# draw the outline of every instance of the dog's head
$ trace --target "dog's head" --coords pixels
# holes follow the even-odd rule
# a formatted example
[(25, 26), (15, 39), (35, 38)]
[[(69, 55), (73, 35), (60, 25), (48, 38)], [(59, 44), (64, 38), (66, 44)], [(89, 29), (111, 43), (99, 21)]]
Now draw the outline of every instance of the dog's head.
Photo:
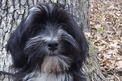
[(13, 59), (13, 63), (14, 67), (19, 69), (22, 68), (27, 68), (31, 66), (35, 67), (36, 66), (41, 66), (44, 61), (44, 59), (46, 56), (48, 60), (48, 57), (59, 57), (61, 61), (63, 59), (65, 60), (59, 62), (62, 62), (66, 60), (68, 64), (69, 63), (70, 67), (73, 66), (76, 68), (81, 67), (82, 63), (85, 59), (86, 55), (88, 51), (88, 45), (82, 30), (77, 24), (72, 15), (69, 14), (63, 7), (55, 6), (52, 8), (47, 5), (38, 5), (40, 4), (33, 6), (30, 10), (30, 12), (26, 18), (24, 19), (13, 33), (8, 41), (7, 47), (7, 51), (10, 51), (11, 54)]

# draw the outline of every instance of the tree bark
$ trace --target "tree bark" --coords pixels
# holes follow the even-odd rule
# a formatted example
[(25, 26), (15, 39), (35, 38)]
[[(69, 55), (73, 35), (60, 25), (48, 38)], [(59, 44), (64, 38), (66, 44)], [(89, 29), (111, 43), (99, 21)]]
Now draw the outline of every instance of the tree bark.
[[(69, 9), (70, 13), (71, 13), (76, 16), (78, 24), (82, 26), (81, 21), (84, 25), (84, 31), (89, 31), (89, 0), (0, 0), (0, 71), (5, 71), (10, 72), (10, 70), (9, 66), (10, 66), (12, 62), (11, 60), (11, 56), (6, 52), (5, 47), (8, 39), (10, 35), (17, 26), (21, 21), (21, 20), (27, 16), (29, 8), (34, 5), (38, 3), (45, 3), (49, 4), (54, 3), (58, 3), (65, 4), (70, 7)], [(94, 66), (96, 65), (93, 64), (99, 65), (98, 64), (96, 58), (96, 56), (91, 54), (90, 56), (95, 56), (88, 58), (88, 59), (84, 65), (84, 70), (86, 73), (88, 77), (88, 81), (101, 81), (105, 79), (101, 72), (99, 68), (99, 66), (96, 66), (96, 68), (93, 68), (92, 66)], [(9, 77), (5, 75), (0, 75), (0, 80), (5, 81), (10, 81), (10, 77)], [(89, 64), (90, 62), (91, 67), (94, 69), (90, 70), (88, 66)], [(94, 60), (94, 63), (92, 62), (91, 64), (90, 60)], [(97, 76), (98, 75), (100, 76)]]

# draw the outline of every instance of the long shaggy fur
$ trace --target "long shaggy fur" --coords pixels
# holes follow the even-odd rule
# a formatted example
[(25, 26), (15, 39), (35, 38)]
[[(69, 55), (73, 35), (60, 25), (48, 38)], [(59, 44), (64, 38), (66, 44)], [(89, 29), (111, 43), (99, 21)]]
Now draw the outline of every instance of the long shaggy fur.
[[(53, 7), (51, 7), (45, 4), (37, 4), (31, 8), (29, 13), (27, 17), (23, 20), (22, 21), (17, 28), (13, 33), (8, 41), (7, 47), (7, 51), (12, 55), (13, 63), (13, 67), (18, 71), (16, 71), (14, 76), (15, 76), (14, 80), (17, 81), (86, 81), (85, 75), (81, 69), (83, 61), (85, 60), (86, 55), (88, 52), (88, 45), (83, 32), (82, 28), (78, 26), (76, 22), (70, 14), (62, 7), (58, 5), (56, 5)], [(51, 46), (53, 45), (54, 47)]]

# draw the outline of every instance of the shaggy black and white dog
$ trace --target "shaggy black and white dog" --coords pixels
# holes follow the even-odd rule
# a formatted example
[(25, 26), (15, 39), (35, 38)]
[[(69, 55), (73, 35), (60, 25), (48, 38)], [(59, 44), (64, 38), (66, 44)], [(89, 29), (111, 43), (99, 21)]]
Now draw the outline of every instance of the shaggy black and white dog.
[(7, 47), (7, 51), (12, 55), (13, 65), (13, 66), (16, 70), (14, 76), (14, 80), (17, 81), (86, 81), (86, 78), (82, 70), (81, 71), (82, 64), (85, 59), (86, 55), (88, 51), (88, 45), (82, 29), (78, 25), (71, 14), (70, 14), (62, 7), (58, 5), (56, 5), (53, 7), (51, 7), (45, 4), (37, 4), (31, 8), (29, 13), (27, 17), (24, 19), (13, 33), (8, 41)]

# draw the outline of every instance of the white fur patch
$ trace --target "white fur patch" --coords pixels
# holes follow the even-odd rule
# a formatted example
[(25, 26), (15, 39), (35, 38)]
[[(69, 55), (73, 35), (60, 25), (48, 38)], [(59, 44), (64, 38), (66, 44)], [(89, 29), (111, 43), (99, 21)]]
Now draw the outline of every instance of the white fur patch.
[[(73, 79), (72, 75), (66, 73), (57, 75), (53, 74), (49, 74), (37, 72), (36, 71), (36, 74), (34, 70), (33, 72), (29, 74), (24, 77), (23, 81), (73, 81)], [(29, 79), (27, 78), (30, 77)]]
[(45, 42), (53, 40), (54, 41), (58, 41), (58, 38), (56, 37), (43, 37), (42, 40), (47, 41)]
[(44, 58), (44, 62), (42, 63), (41, 72), (48, 73), (62, 72), (62, 69), (64, 71), (69, 69), (70, 65), (69, 66), (70, 62), (70, 59), (69, 58), (62, 55), (57, 55), (55, 56), (47, 56)]
[[(58, 55), (54, 56), (47, 56), (44, 58), (44, 62), (42, 64), (41, 68), (41, 72), (38, 70), (36, 70), (27, 75), (23, 78), (23, 81), (73, 81), (73, 79), (72, 75), (68, 74), (64, 72), (65, 73), (61, 73), (62, 69), (64, 71), (69, 69), (70, 65), (69, 66), (70, 62), (70, 59), (69, 58), (62, 55)], [(59, 73), (57, 76), (55, 72), (58, 72)], [(61, 63), (62, 67), (61, 69), (60, 65)]]

